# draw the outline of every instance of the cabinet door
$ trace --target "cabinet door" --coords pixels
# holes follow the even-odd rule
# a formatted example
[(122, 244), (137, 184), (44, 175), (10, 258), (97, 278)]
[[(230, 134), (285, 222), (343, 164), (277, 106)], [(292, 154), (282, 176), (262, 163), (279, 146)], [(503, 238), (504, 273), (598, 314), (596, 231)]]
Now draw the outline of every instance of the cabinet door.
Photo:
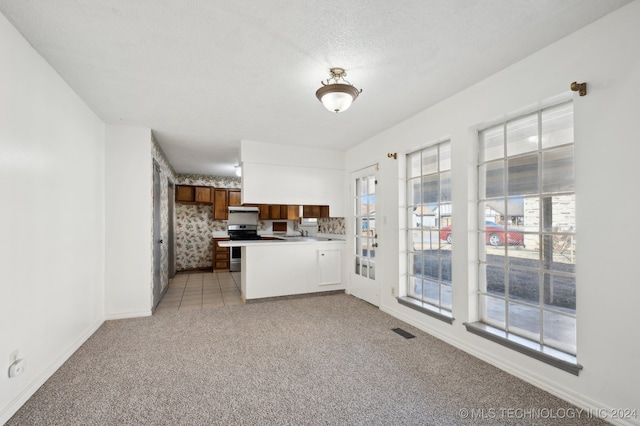
[(181, 185), (177, 185), (175, 194), (177, 202), (194, 202), (195, 198), (194, 187), (190, 186)]
[(300, 206), (296, 205), (289, 205), (291, 206), (287, 206), (287, 219), (293, 220), (297, 220), (300, 219)]
[(270, 205), (270, 219), (281, 219), (281, 206), (279, 205)]
[(319, 217), (322, 218), (329, 218), (330, 216), (329, 210), (329, 206), (319, 206)]
[(215, 188), (213, 191), (213, 216), (214, 220), (228, 220), (228, 190), (220, 188)]
[(326, 250), (318, 250), (318, 285), (328, 285), (341, 283), (341, 250), (337, 249), (328, 249)]
[(228, 192), (228, 206), (238, 206), (242, 205), (241, 200), (241, 190), (229, 189)]
[(304, 205), (303, 208), (303, 216), (306, 218), (318, 218), (320, 215), (320, 206), (314, 205)]
[(211, 203), (211, 188), (209, 187), (195, 187), (195, 201), (198, 202)]
[(270, 210), (270, 206), (266, 204), (262, 204), (258, 206), (260, 211), (259, 212), (259, 220), (267, 220), (271, 219)]

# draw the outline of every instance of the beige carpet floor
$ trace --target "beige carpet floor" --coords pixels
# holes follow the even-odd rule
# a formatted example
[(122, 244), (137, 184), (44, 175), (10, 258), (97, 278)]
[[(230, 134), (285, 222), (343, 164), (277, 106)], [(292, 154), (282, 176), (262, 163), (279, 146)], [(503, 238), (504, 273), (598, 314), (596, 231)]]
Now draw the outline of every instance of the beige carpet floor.
[[(8, 425), (403, 425), (525, 424), (552, 425), (601, 425), (602, 421), (590, 418), (569, 404), (396, 319), (353, 297), (342, 294), (267, 302), (197, 311), (160, 312), (147, 318), (107, 321), (36, 393), (9, 421)], [(417, 337), (407, 340), (390, 329), (400, 327)]]

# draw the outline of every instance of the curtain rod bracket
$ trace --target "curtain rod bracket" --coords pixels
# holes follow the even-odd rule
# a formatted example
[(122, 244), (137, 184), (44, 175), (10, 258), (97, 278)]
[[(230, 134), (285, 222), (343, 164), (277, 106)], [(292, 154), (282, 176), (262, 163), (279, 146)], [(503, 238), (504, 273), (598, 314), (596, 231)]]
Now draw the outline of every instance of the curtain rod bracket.
[(578, 91), (580, 96), (585, 96), (587, 93), (587, 83), (585, 82), (581, 83), (573, 82), (570, 87), (572, 91)]

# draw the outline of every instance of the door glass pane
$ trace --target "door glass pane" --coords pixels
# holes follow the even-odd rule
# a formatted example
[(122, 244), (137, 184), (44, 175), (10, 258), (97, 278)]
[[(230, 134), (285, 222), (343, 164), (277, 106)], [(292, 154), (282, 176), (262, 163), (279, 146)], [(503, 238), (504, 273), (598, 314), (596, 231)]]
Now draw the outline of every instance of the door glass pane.
[(409, 180), (408, 186), (409, 188), (408, 199), (408, 205), (419, 206), (423, 204), (421, 187), (422, 185), (420, 177)]
[(369, 278), (373, 280), (375, 280), (375, 262), (371, 260), (369, 262)]

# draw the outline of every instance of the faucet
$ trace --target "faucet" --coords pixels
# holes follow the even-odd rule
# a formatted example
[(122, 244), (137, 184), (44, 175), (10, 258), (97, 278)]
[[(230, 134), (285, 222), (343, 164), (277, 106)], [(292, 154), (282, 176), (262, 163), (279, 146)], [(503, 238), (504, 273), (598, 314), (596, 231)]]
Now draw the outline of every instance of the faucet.
[(307, 230), (303, 230), (301, 229), (299, 230), (300, 234), (301, 237), (308, 236), (308, 232)]

